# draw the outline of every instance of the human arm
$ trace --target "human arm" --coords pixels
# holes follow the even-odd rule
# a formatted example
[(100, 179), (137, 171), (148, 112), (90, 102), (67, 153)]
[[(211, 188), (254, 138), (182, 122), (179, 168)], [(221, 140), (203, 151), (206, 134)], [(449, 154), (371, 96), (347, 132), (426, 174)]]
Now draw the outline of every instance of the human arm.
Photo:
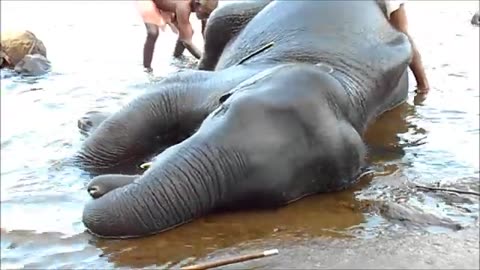
[(420, 54), (412, 38), (408, 32), (408, 22), (404, 4), (401, 4), (399, 8), (390, 14), (390, 23), (398, 30), (406, 34), (409, 39), (412, 46), (413, 54), (412, 60), (410, 64), (410, 68), (417, 82), (417, 93), (426, 93), (429, 89), (429, 85), (422, 62)]
[(205, 34), (204, 33), (206, 28), (207, 20), (208, 19), (202, 19), (201, 22), (201, 28), (202, 36), (204, 37)]
[(179, 31), (179, 39), (185, 47), (195, 58), (200, 59), (201, 57), (201, 53), (199, 49), (195, 46), (194, 46), (192, 41), (193, 35), (193, 29), (190, 23), (189, 19), (191, 11), (189, 4), (185, 4), (177, 4), (176, 12), (176, 19), (177, 27)]

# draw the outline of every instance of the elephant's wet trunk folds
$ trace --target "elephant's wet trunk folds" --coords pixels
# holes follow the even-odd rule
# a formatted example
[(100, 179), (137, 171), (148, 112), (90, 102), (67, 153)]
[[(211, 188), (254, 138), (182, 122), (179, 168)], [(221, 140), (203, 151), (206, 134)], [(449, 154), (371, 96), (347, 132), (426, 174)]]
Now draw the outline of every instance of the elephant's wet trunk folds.
[(85, 206), (83, 214), (83, 222), (90, 232), (98, 236), (108, 238), (123, 238), (143, 236), (161, 232), (183, 224), (208, 213), (220, 205), (228, 197), (234, 183), (245, 177), (246, 165), (245, 160), (240, 153), (232, 150), (207, 145), (197, 146), (185, 146), (181, 144), (166, 150), (153, 165), (137, 182), (114, 190), (97, 199), (91, 201)]
[(199, 125), (207, 112), (197, 110), (185, 112), (181, 106), (191, 107), (192, 99), (183, 91), (156, 91), (134, 100), (113, 116), (105, 120), (85, 142), (75, 157), (75, 161), (88, 171), (96, 173), (114, 173), (117, 168), (123, 169), (124, 166), (140, 163), (152, 155), (161, 152), (161, 146), (157, 150), (153, 146), (175, 145), (190, 135), (189, 127)]

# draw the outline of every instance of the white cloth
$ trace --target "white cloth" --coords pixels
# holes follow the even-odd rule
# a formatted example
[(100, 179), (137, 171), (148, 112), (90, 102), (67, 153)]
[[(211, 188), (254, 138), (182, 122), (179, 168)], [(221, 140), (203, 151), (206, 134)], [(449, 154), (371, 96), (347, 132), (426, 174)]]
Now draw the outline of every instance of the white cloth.
[(388, 18), (390, 18), (391, 13), (392, 13), (398, 9), (399, 9), (401, 5), (405, 3), (405, 0), (385, 0), (386, 9)]

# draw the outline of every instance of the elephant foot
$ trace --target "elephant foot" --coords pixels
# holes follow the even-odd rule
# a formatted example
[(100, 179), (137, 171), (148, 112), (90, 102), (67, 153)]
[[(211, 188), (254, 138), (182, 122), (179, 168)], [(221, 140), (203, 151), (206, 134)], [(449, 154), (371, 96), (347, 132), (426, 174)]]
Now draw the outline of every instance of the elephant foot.
[(92, 111), (88, 112), (78, 120), (77, 124), (80, 131), (83, 135), (87, 136), (94, 132), (100, 125), (100, 124), (110, 116), (110, 113), (104, 112), (95, 111)]

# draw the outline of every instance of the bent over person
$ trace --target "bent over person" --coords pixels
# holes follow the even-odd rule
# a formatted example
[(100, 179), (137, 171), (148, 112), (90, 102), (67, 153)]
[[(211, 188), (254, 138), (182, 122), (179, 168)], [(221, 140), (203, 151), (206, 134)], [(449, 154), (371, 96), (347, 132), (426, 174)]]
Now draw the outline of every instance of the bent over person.
[(202, 20), (202, 32), (204, 28), (206, 20), (214, 9), (218, 6), (218, 0), (137, 0), (137, 7), (144, 22), (147, 33), (143, 51), (143, 64), (145, 72), (152, 72), (151, 64), (155, 47), (155, 44), (159, 34), (159, 30), (165, 31), (166, 24), (170, 26), (173, 32), (178, 34), (178, 40), (175, 47), (174, 56), (179, 57), (183, 52), (185, 48), (198, 60), (201, 56), (201, 51), (192, 43), (193, 32), (193, 28), (189, 20), (190, 14), (195, 12), (198, 19)]
[(413, 56), (410, 64), (410, 68), (416, 80), (417, 84), (417, 93), (427, 93), (429, 90), (429, 83), (425, 73), (420, 54), (412, 38), (408, 32), (408, 22), (405, 7), (405, 1), (399, 0), (384, 0), (385, 8), (387, 16), (390, 22), (393, 27), (407, 35), (412, 45)]

